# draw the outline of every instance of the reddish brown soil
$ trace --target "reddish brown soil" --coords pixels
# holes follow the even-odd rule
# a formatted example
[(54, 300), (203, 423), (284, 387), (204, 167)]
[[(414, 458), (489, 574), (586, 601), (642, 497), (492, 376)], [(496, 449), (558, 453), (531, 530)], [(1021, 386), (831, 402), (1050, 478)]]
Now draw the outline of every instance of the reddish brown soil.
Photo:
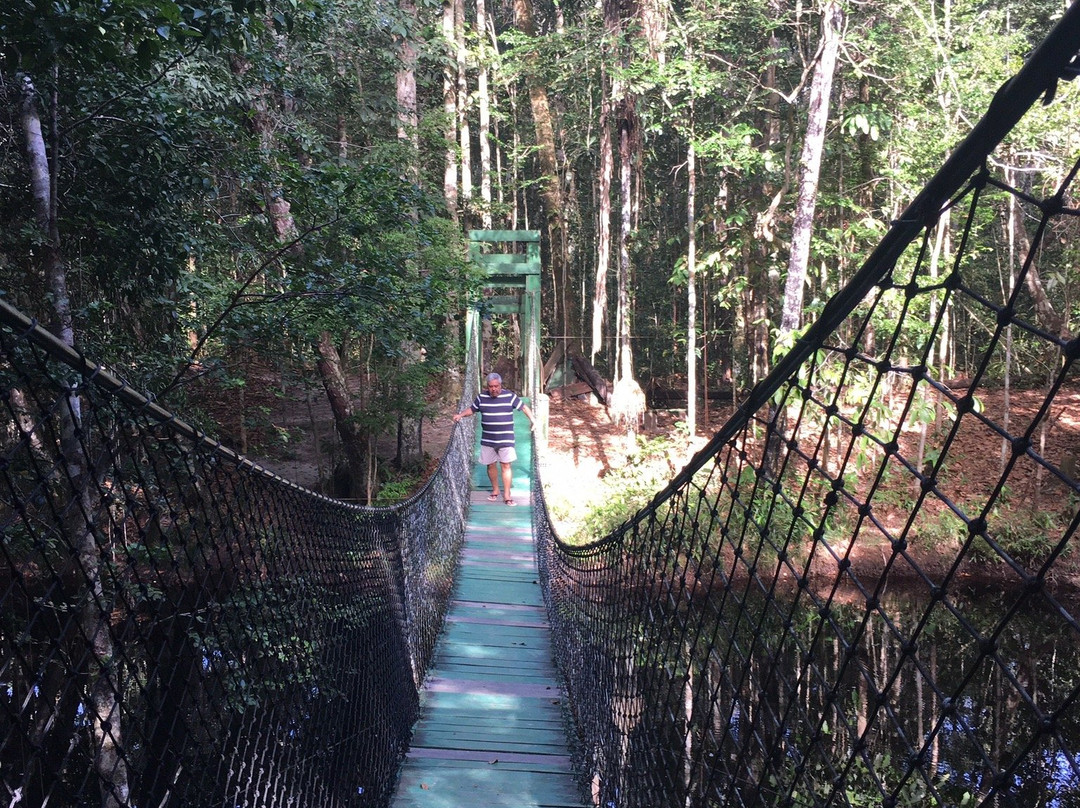
[[(593, 501), (604, 474), (625, 461), (625, 430), (611, 422), (604, 409), (579, 399), (551, 403), (548, 447), (545, 456), (545, 487), (549, 503), (562, 500)], [(961, 521), (947, 513), (948, 504), (932, 497), (923, 503), (924, 513), (908, 533), (908, 546), (898, 555), (879, 529), (862, 530), (851, 547), (833, 547), (834, 552), (845, 554), (855, 575), (862, 581), (872, 583), (888, 568), (891, 582), (940, 582), (954, 565), (965, 535)], [(1001, 503), (990, 518), (991, 530), (1043, 531), (1044, 541), (1025, 556), (1022, 548), (1013, 551), (1026, 574), (1033, 574), (1045, 559), (1046, 548), (1056, 543), (1076, 514), (1076, 496), (1051, 472), (1022, 455), (1010, 472), (1005, 489), (996, 496)], [(1002, 438), (973, 418), (966, 418), (950, 446), (936, 480), (943, 497), (969, 511), (972, 503), (985, 503), (1001, 477)], [(1068, 468), (1080, 454), (1080, 390), (1060, 391), (1045, 419), (1046, 429), (1033, 432), (1033, 449), (1054, 464)], [(954, 572), (954, 580), (973, 586), (1022, 586), (1024, 576), (1002, 561), (992, 561), (989, 551), (974, 560), (966, 560)], [(906, 496), (893, 504), (875, 505), (875, 514), (892, 536), (900, 536), (919, 492), (906, 471), (896, 477), (905, 480)], [(1009, 433), (1022, 435), (1043, 404), (1043, 390), (1012, 391), (1009, 397)], [(1049, 586), (1062, 594), (1080, 594), (1080, 553), (1066, 552), (1045, 576)], [(827, 586), (837, 578), (838, 566), (827, 551), (819, 549), (811, 569), (817, 585)], [(985, 414), (1000, 424), (1003, 420), (1004, 392), (982, 390), (978, 395)], [(682, 456), (668, 459), (673, 474), (706, 442), (700, 437)], [(927, 450), (943, 447), (948, 435), (947, 425), (927, 437)], [(936, 523), (955, 528), (948, 537), (929, 530), (919, 537), (920, 526)], [(905, 435), (901, 451), (908, 457), (917, 457), (916, 435)], [(706, 435), (720, 428), (728, 416), (728, 411), (713, 412)], [(656, 434), (671, 434), (674, 417), (664, 414)]]
[[(548, 439), (543, 454), (545, 493), (559, 529), (559, 515), (604, 501), (604, 477), (627, 462), (627, 434), (594, 399), (551, 400)], [(860, 580), (872, 581), (889, 565), (890, 580), (940, 580), (953, 565), (965, 537), (962, 522), (948, 514), (948, 505), (933, 497), (922, 506), (918, 522), (908, 533), (906, 556), (896, 556), (880, 530), (862, 530), (853, 546), (833, 549), (848, 558)], [(255, 395), (256, 385), (250, 385), (247, 400), (250, 409), (261, 405), (271, 426), (249, 428), (248, 439), (266, 446), (271, 432), (289, 435), (283, 445), (253, 451), (260, 461), (284, 477), (316, 488), (320, 477), (312, 424), (325, 441), (333, 429), (323, 398), (315, 391), (311, 406), (294, 396)], [(1044, 546), (1055, 544), (1076, 512), (1076, 499), (1070, 487), (1022, 455), (1011, 472), (991, 525), (1030, 531), (1036, 515), (1045, 529)], [(985, 503), (1000, 479), (1002, 438), (973, 418), (964, 418), (936, 479), (941, 496), (970, 510), (972, 503)], [(1080, 390), (1061, 391), (1042, 421), (1047, 427), (1033, 432), (1034, 450), (1058, 467), (1075, 469), (1080, 452)], [(906, 490), (874, 498), (874, 515), (893, 537), (900, 535), (919, 494), (906, 470), (897, 470)], [(974, 584), (1017, 585), (1023, 577), (1002, 562), (966, 561), (954, 574)], [(726, 420), (730, 410), (712, 410), (708, 426), (701, 425), (698, 438), (663, 459), (662, 479), (670, 479)], [(1038, 412), (1045, 397), (1042, 390), (1014, 391), (1009, 395), (1009, 433), (1021, 434)], [(1080, 553), (1071, 552), (1056, 560), (1046, 578), (1054, 588), (1080, 592)], [(450, 407), (438, 406), (447, 413), (424, 422), (424, 447), (435, 467), (451, 431)], [(984, 412), (998, 423), (1003, 422), (1004, 392), (981, 390), (979, 396)], [(825, 551), (818, 553), (811, 569), (823, 585), (836, 577), (836, 565)], [(654, 427), (644, 431), (645, 436), (675, 435), (676, 414), (659, 410)], [(927, 437), (927, 449), (941, 449), (948, 435), (948, 422)], [(916, 434), (906, 433), (900, 450), (906, 457), (917, 457)], [(1026, 571), (1037, 570), (1040, 561), (1037, 547), (1029, 557), (1019, 559)], [(393, 456), (392, 444), (379, 447), (384, 456)], [(324, 478), (330, 472), (324, 457), (321, 471)], [(833, 447), (833, 465), (838, 464), (839, 449)], [(272, 384), (257, 387), (272, 392)]]

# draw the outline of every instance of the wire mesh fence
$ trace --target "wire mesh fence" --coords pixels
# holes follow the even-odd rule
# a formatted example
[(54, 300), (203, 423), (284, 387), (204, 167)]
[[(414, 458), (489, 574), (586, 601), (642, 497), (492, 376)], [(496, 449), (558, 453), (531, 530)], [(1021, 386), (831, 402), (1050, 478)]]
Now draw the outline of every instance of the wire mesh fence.
[[(0, 803), (11, 806), (361, 806), (386, 804), (417, 712), (417, 692), (441, 624), (464, 531), (473, 440), (469, 425), (456, 428), (439, 469), (419, 494), (394, 508), (366, 508), (344, 504), (290, 484), (216, 444), (70, 350), (6, 305), (0, 305), (0, 586)], [(475, 371), (468, 371), (464, 399), (474, 394)]]
[[(1075, 4), (861, 269), (712, 441), (652, 503), (609, 536), (584, 546), (567, 546), (556, 536), (540, 501), (533, 517), (557, 660), (566, 682), (582, 768), (599, 806), (1074, 806), (1080, 804), (1080, 630), (1076, 605), (1079, 429), (1076, 366), (1080, 343), (1070, 332), (1079, 243), (1075, 143), (1019, 181), (992, 152), (1038, 99), (1049, 101), (1059, 80), (1076, 76), (1080, 46), (1080, 6)], [(949, 336), (959, 318), (970, 318), (986, 329), (979, 345), (958, 345)], [(963, 364), (977, 369), (966, 379), (948, 379), (949, 352), (970, 351)], [(1007, 248), (994, 249), (1002, 232), (1024, 247), (1010, 266)], [(942, 227), (952, 233), (954, 252), (942, 252)]]

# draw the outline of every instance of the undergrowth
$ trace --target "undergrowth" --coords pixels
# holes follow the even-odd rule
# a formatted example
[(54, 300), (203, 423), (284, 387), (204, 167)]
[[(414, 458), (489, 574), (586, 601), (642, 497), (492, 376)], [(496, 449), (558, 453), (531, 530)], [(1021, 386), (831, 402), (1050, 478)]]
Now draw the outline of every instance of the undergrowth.
[(671, 460), (685, 451), (685, 441), (677, 432), (675, 437), (636, 435), (634, 444), (621, 465), (611, 467), (603, 474), (593, 495), (587, 498), (579, 496), (548, 497), (548, 506), (551, 517), (560, 527), (560, 538), (570, 544), (583, 544), (600, 539), (650, 502), (667, 484), (679, 466)]

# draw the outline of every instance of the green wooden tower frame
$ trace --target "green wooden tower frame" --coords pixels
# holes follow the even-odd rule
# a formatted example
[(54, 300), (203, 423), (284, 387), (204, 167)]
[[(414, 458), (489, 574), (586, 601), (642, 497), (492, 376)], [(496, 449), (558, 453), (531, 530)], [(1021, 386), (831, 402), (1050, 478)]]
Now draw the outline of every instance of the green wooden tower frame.
[[(522, 329), (521, 364), (522, 369), (521, 390), (523, 395), (534, 401), (542, 393), (540, 375), (540, 310), (541, 280), (540, 233), (536, 230), (469, 230), (469, 258), (484, 269), (487, 277), (484, 286), (500, 292), (485, 300), (487, 309), (495, 313), (519, 314)], [(479, 329), (479, 310), (472, 308), (467, 321), (467, 329)], [(499, 245), (502, 249), (485, 250), (484, 245)], [(467, 344), (472, 344), (472, 331), (467, 334)], [(524, 252), (515, 251), (519, 243), (524, 245)]]

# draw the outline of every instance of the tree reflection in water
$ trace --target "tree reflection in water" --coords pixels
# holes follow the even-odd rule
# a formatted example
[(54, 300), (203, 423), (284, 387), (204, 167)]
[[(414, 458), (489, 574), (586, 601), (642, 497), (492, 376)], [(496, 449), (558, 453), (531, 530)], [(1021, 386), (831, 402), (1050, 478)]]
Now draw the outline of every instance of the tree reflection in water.
[[(685, 602), (637, 627), (647, 653), (626, 662), (631, 691), (636, 689), (635, 710), (613, 709), (612, 733), (621, 737), (622, 760), (603, 762), (597, 776), (627, 799), (619, 805), (647, 805), (651, 794), (682, 792), (684, 805), (979, 805), (1066, 808), (1080, 805), (1080, 712), (1074, 709), (1080, 683), (1080, 650), (1075, 623), (1066, 608), (1046, 608), (1021, 594), (968, 591), (934, 599), (893, 592), (878, 603), (857, 594), (851, 604), (800, 597), (728, 592), (688, 608)], [(699, 625), (692, 649), (685, 641), (678, 654), (670, 638), (674, 623)], [(627, 693), (612, 694), (612, 708), (626, 702)]]

